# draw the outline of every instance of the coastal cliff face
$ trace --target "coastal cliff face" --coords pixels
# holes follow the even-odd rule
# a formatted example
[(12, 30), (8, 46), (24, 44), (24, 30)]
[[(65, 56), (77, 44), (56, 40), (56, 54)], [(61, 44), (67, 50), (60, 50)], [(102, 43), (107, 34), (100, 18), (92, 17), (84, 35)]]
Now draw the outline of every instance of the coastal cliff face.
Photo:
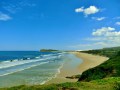
[(86, 51), (84, 52), (88, 53), (86, 52), (99, 55), (108, 56), (109, 56), (109, 60), (108, 60), (102, 64), (94, 68), (88, 70), (84, 72), (83, 73), (80, 77), (78, 81), (89, 81), (94, 80), (101, 79), (109, 77), (120, 77), (120, 48), (116, 48), (118, 49), (116, 50), (113, 48), (109, 49), (106, 49), (104, 52), (104, 49), (100, 50)]

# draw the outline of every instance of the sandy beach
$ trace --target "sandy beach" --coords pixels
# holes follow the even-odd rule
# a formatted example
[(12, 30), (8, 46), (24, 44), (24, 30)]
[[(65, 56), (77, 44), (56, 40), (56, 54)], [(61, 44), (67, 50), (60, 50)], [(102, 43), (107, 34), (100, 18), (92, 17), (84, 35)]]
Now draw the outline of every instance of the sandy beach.
[(73, 61), (69, 61), (65, 63), (61, 69), (60, 74), (58, 74), (56, 78), (54, 78), (46, 83), (47, 84), (58, 83), (71, 82), (75, 82), (78, 80), (76, 79), (68, 79), (65, 77), (70, 76), (77, 75), (81, 74), (85, 71), (91, 68), (95, 67), (99, 65), (109, 59), (106, 57), (94, 55), (80, 52), (72, 52), (70, 53), (76, 55), (77, 58), (81, 58), (79, 59), (82, 60), (82, 63), (77, 63), (79, 64), (74, 65), (74, 68), (71, 68), (71, 63), (75, 62), (75, 60)]

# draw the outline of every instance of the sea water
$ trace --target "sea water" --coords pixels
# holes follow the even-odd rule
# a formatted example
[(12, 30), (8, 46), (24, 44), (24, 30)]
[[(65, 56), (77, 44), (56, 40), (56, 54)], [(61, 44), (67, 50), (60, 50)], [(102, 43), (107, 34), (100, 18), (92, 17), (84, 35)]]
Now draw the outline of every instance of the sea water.
[(43, 52), (35, 51), (0, 51), (0, 87), (13, 86), (27, 84), (31, 85), (38, 84), (43, 84), (47, 81), (51, 79), (57, 75), (60, 71), (60, 69), (62, 66), (64, 62), (62, 58), (64, 57), (64, 53)]
[(0, 87), (8, 87), (22, 85), (34, 85), (43, 84), (55, 77), (60, 73), (60, 70), (67, 59), (70, 59), (71, 56), (71, 59), (76, 59), (76, 58), (69, 54), (64, 52), (55, 53), (51, 52), (47, 53), (49, 52), (30, 51), (0, 51)]

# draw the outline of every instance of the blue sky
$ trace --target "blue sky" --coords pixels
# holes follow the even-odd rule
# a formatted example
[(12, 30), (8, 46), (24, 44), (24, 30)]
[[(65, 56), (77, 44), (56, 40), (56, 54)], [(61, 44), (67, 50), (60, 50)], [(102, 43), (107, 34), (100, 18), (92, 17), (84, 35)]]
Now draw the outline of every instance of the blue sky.
[(120, 45), (120, 2), (119, 0), (0, 0), (0, 50), (38, 50), (42, 48), (50, 48), (64, 50), (72, 50), (91, 49), (101, 48), (105, 47), (118, 46)]

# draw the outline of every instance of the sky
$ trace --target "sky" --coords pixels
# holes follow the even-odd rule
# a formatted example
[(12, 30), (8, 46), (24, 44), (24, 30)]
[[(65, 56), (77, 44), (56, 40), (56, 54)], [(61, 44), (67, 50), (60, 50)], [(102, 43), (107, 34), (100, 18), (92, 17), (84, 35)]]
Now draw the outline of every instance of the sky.
[(111, 47), (118, 46), (120, 45), (120, 0), (0, 0), (0, 50), (38, 50), (44, 48), (48, 49), (71, 50), (78, 50), (95, 49), (107, 47)]

